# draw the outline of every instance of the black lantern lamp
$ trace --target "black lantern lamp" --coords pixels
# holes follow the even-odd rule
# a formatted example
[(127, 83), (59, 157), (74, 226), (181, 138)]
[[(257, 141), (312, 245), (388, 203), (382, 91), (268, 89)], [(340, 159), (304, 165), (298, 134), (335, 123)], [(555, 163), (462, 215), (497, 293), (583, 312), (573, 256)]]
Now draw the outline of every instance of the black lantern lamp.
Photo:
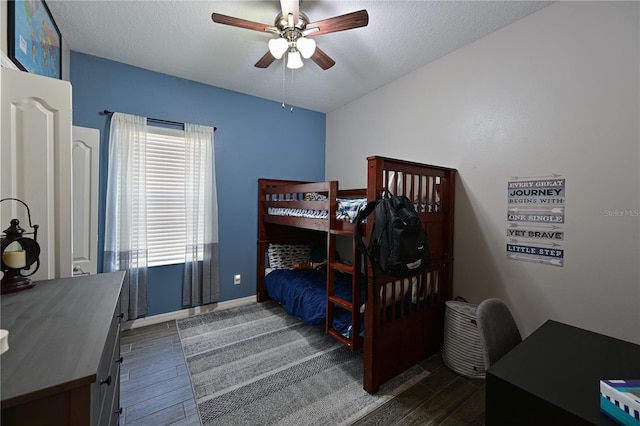
[[(19, 199), (11, 198), (0, 199), (0, 203), (6, 201), (16, 201), (24, 205), (27, 211), (27, 215), (29, 222), (29, 227), (33, 229), (33, 232), (27, 232), (21, 227), (18, 219), (11, 219), (9, 228), (5, 229), (1, 238), (1, 269), (4, 274), (1, 283), (1, 294), (17, 292), (31, 288), (35, 285), (28, 277), (34, 274), (38, 269), (40, 265), (39, 257), (40, 253), (40, 247), (37, 241), (37, 237), (38, 225), (32, 225), (29, 207)], [(23, 271), (31, 271), (23, 275)], [(33, 234), (33, 238), (26, 237)], [(31, 270), (34, 263), (35, 267)]]

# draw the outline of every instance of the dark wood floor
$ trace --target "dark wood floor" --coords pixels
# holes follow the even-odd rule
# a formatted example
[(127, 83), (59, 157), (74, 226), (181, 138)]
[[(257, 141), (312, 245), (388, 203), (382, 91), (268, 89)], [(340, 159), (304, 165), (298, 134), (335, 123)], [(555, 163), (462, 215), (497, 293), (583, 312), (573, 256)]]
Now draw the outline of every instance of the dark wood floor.
[(190, 425), (199, 426), (200, 422), (186, 365), (175, 321), (147, 326), (121, 332), (121, 352), (123, 359), (121, 366), (121, 381), (120, 402), (123, 409), (120, 419), (120, 425), (146, 425), (150, 426), (173, 425)]
[(466, 425), (484, 425), (485, 415), (485, 380), (469, 379), (459, 375), (443, 364), (441, 355), (437, 354), (422, 362), (421, 366), (432, 373), (423, 380), (353, 424), (356, 425), (396, 425), (400, 426), (413, 425), (441, 425), (445, 426)]
[[(122, 332), (121, 345), (123, 360), (121, 367), (121, 405), (123, 409), (119, 425), (143, 425), (152, 426), (175, 425), (200, 425), (199, 418), (175, 322), (170, 322), (138, 328)], [(484, 380), (468, 379), (458, 375), (444, 365), (439, 353), (421, 363), (431, 374), (422, 381), (356, 422), (355, 425), (484, 425), (484, 409), (485, 385)]]

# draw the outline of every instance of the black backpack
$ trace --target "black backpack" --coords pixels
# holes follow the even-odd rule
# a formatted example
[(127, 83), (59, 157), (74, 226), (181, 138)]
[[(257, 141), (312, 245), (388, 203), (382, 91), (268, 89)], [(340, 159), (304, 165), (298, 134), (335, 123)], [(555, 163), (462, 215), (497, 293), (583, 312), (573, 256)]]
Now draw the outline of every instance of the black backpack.
[[(430, 251), (428, 246), (427, 235), (414, 207), (409, 199), (404, 196), (385, 196), (381, 199), (369, 202), (365, 208), (358, 213), (354, 235), (355, 242), (358, 249), (372, 260), (373, 264), (381, 269), (384, 274), (397, 277), (410, 277), (423, 271), (428, 265), (430, 261)], [(359, 226), (366, 217), (374, 211), (374, 223), (368, 249), (366, 248), (359, 230)]]

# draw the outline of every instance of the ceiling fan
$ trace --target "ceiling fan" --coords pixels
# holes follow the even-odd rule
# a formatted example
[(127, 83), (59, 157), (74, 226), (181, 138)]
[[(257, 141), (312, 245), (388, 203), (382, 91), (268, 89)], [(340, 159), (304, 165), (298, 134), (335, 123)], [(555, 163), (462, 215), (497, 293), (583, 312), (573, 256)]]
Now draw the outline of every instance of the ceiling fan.
[(282, 12), (278, 14), (273, 25), (269, 25), (212, 12), (212, 18), (214, 22), (247, 29), (274, 34), (279, 37), (269, 40), (269, 50), (254, 66), (260, 68), (267, 68), (277, 59), (281, 58), (287, 53), (287, 67), (293, 69), (303, 67), (302, 57), (312, 60), (324, 70), (330, 69), (336, 62), (316, 46), (316, 42), (310, 37), (367, 26), (368, 22), (368, 14), (366, 10), (362, 10), (314, 22), (309, 22), (309, 18), (303, 13), (299, 11), (299, 0), (280, 0)]

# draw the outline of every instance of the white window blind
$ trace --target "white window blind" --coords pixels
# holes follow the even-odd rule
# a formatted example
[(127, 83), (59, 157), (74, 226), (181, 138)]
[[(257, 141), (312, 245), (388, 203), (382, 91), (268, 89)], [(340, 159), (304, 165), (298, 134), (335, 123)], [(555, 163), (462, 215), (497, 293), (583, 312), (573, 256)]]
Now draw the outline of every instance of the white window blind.
[[(148, 266), (155, 266), (181, 263), (185, 263), (185, 248), (186, 242), (185, 231), (185, 216), (186, 196), (190, 190), (186, 187), (185, 168), (185, 140), (183, 131), (152, 126), (147, 127), (147, 239), (148, 249)], [(203, 224), (199, 224), (199, 229), (202, 233)]]

